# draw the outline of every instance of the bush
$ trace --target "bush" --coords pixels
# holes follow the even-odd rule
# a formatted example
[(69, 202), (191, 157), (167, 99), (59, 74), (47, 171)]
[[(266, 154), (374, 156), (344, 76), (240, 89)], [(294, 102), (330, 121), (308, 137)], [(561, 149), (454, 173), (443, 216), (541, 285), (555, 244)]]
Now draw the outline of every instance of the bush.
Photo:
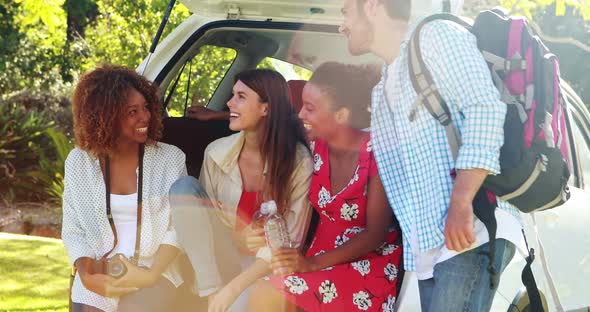
[(60, 202), (64, 188), (64, 180), (63, 182), (65, 161), (69, 153), (74, 147), (73, 143), (61, 132), (53, 128), (48, 128), (45, 132), (51, 139), (54, 149), (55, 155), (48, 155), (41, 150), (39, 166), (40, 164), (40, 170), (32, 173), (45, 187), (45, 194), (49, 195), (49, 200), (53, 202)]
[(54, 123), (47, 121), (43, 113), (33, 111), (28, 111), (12, 103), (5, 103), (0, 103), (0, 200), (6, 203), (11, 202), (18, 198), (29, 199), (31, 200), (40, 199), (38, 180), (30, 174), (39, 170), (39, 158), (41, 146), (47, 146), (48, 139), (42, 134), (45, 130), (51, 127)]
[[(21, 91), (14, 93), (7, 97), (6, 102), (26, 110), (32, 110), (38, 113), (43, 112), (43, 115), (46, 120), (54, 122), (56, 127), (69, 138), (73, 138), (73, 120), (71, 108), (71, 103), (68, 97), (60, 95), (53, 95), (53, 93), (37, 90), (32, 90), (26, 89)], [(70, 90), (64, 89), (56, 92), (67, 94)]]
[[(59, 202), (63, 191), (64, 162), (73, 145), (69, 136), (72, 132), (71, 112), (69, 108), (69, 103), (66, 99), (53, 97), (41, 92), (28, 92), (24, 91), (14, 96), (7, 101), (0, 101), (0, 202), (7, 204), (15, 201), (44, 200)], [(56, 120), (60, 126), (55, 125)]]

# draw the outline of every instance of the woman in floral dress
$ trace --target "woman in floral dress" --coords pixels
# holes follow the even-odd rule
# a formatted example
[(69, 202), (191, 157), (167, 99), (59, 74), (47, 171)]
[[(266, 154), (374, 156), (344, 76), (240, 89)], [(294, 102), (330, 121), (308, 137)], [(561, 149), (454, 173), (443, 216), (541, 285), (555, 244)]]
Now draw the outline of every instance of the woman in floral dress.
[[(309, 130), (314, 163), (314, 170), (309, 195), (311, 203), (320, 216), (319, 221), (311, 246), (304, 255), (298, 249), (284, 249), (274, 252), (271, 265), (277, 274), (271, 277), (271, 283), (288, 302), (306, 311), (393, 311), (395, 303), (397, 278), (401, 256), (401, 233), (393, 227), (394, 219), (379, 177), (371, 146), (369, 133), (360, 129), (365, 128), (370, 120), (367, 108), (370, 98), (371, 88), (379, 78), (378, 72), (372, 68), (332, 63), (326, 63), (318, 68), (303, 90), (303, 107), (299, 115)], [(250, 305), (251, 310), (268, 309), (268, 302), (278, 300), (258, 300), (271, 297), (273, 292), (268, 286), (259, 285), (260, 296), (251, 296), (258, 299)]]

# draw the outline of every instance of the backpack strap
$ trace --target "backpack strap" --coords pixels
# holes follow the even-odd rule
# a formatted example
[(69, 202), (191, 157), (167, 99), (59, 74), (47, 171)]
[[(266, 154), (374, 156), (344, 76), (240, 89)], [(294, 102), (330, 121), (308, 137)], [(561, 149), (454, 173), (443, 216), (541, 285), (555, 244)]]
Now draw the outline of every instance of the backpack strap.
[(420, 105), (424, 105), (429, 112), (440, 124), (444, 126), (449, 146), (450, 146), (454, 161), (457, 159), (459, 147), (461, 146), (461, 139), (455, 126), (449, 109), (442, 97), (435, 83), (429, 70), (427, 69), (421, 53), (419, 36), (424, 25), (434, 20), (448, 20), (459, 24), (469, 30), (471, 30), (471, 26), (457, 16), (450, 14), (443, 13), (430, 16), (421, 21), (412, 35), (409, 43), (408, 64), (412, 84), (417, 94), (417, 98), (409, 117), (412, 122), (415, 118), (416, 112)]
[[(535, 258), (535, 252), (533, 248), (529, 248), (527, 239), (523, 228), (522, 232), (528, 253), (529, 254), (524, 256), (526, 263), (521, 274), (521, 280), (525, 286), (531, 307), (531, 311), (544, 311), (542, 305), (540, 294), (536, 286), (536, 282), (532, 270), (532, 264)], [(532, 284), (535, 287), (531, 287)], [(534, 221), (534, 215), (533, 218)]]

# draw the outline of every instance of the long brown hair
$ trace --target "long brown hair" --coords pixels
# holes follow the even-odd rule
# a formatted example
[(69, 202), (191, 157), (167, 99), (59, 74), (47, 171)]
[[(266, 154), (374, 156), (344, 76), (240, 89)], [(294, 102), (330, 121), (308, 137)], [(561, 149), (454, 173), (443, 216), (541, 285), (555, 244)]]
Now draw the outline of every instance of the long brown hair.
[(290, 205), (290, 193), (292, 185), (292, 176), (296, 165), (297, 145), (302, 144), (308, 148), (302, 124), (289, 100), (289, 91), (287, 83), (282, 75), (276, 71), (265, 69), (245, 70), (235, 76), (235, 83), (239, 80), (257, 93), (261, 102), (268, 103), (268, 112), (263, 125), (264, 132), (260, 151), (264, 163), (268, 166), (265, 178), (263, 196), (267, 200), (271, 199), (275, 200), (281, 213)]
[(83, 75), (77, 85), (73, 97), (73, 106), (74, 128), (77, 146), (82, 149), (96, 156), (110, 152), (114, 149), (120, 134), (120, 122), (124, 115), (124, 110), (128, 100), (129, 90), (135, 89), (144, 96), (151, 115), (148, 127), (148, 144), (153, 144), (161, 135), (162, 126), (161, 121), (161, 114), (162, 106), (157, 93), (157, 87), (152, 83), (131, 69), (122, 66), (108, 65), (103, 65)]

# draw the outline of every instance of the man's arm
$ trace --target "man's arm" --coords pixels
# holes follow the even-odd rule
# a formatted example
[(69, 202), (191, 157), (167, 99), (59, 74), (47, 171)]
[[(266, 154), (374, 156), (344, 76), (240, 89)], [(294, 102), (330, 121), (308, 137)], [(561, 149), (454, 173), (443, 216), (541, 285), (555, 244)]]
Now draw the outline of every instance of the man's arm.
[(459, 170), (452, 190), (451, 199), (445, 229), (445, 242), (448, 249), (453, 250), (460, 251), (465, 249), (475, 242), (475, 237), (473, 233), (473, 210), (472, 203), (475, 196), (489, 172), (484, 169), (470, 169), (466, 170)]
[(469, 247), (475, 240), (473, 232), (473, 212), (472, 201), (488, 174), (498, 174), (500, 170), (499, 155), (504, 136), (503, 129), (507, 105), (501, 102), (499, 93), (493, 84), (486, 62), (478, 49), (475, 36), (460, 26), (448, 22), (436, 21), (425, 26), (421, 35), (422, 51), (425, 63), (431, 72), (442, 96), (453, 111), (457, 113), (452, 116), (454, 122), (460, 129), (462, 144), (459, 150), (455, 165), (457, 176), (453, 188), (445, 228), (446, 248), (459, 251)]
[(216, 120), (229, 120), (230, 116), (230, 113), (225, 111), (217, 111), (209, 109), (203, 106), (192, 106), (187, 109), (187, 116), (192, 119), (203, 121)]

